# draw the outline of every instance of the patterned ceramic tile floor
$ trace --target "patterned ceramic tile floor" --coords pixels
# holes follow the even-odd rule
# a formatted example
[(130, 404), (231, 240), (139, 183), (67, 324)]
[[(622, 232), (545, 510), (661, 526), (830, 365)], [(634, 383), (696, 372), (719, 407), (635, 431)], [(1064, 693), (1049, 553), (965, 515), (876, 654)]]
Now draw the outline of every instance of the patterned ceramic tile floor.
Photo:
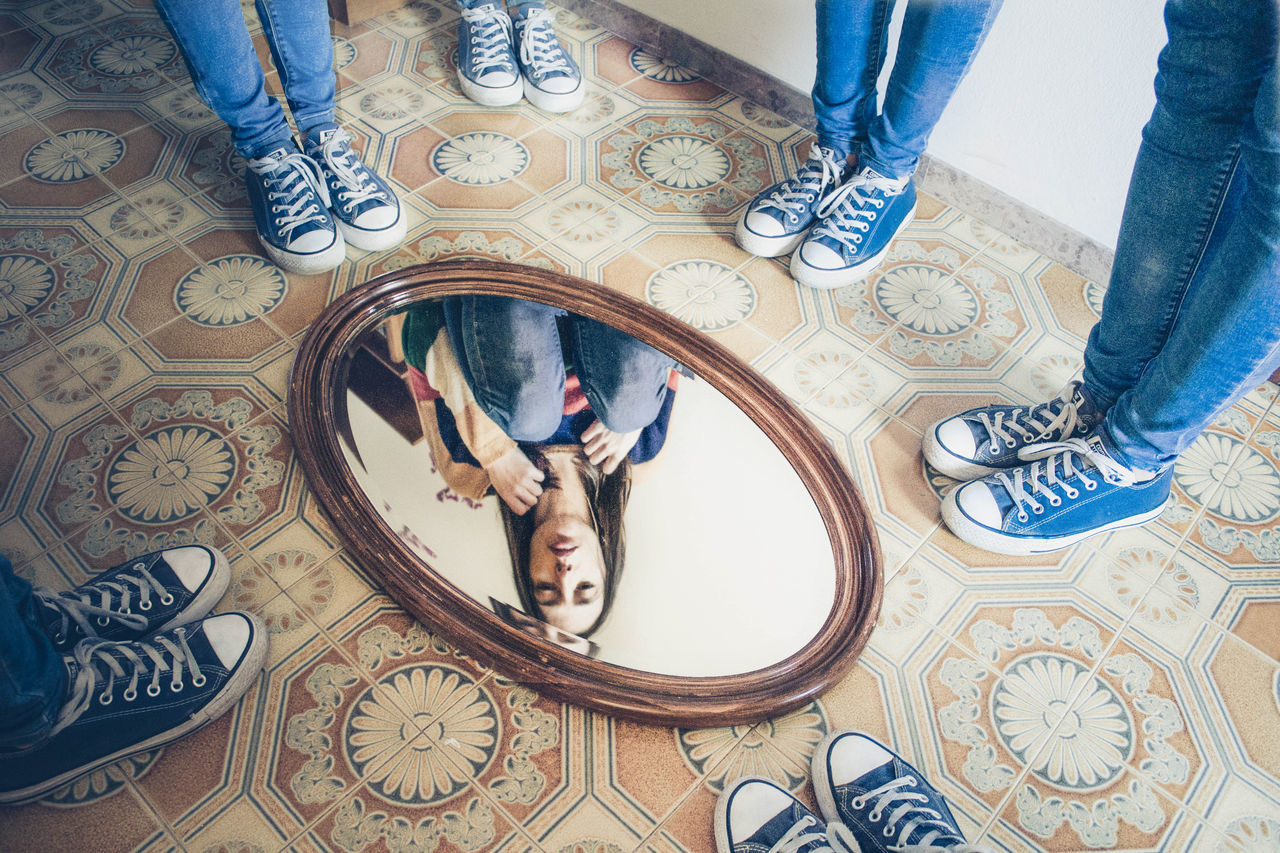
[[(929, 197), (882, 269), (862, 284), (828, 293), (796, 288), (779, 262), (746, 256), (731, 241), (734, 209), (794, 166), (809, 142), (807, 133), (561, 9), (558, 27), (591, 81), (583, 108), (556, 118), (524, 106), (488, 112), (461, 98), (454, 77), (455, 11), (432, 0), (335, 33), (341, 119), (408, 204), (413, 226), (402, 248), (352, 257), (332, 275), (286, 276), (262, 262), (226, 130), (196, 99), (175, 48), (147, 0), (0, 1), (0, 542), (23, 576), (64, 589), (100, 568), (161, 544), (197, 540), (221, 546), (232, 558), (236, 581), (221, 607), (255, 609), (272, 628), (270, 669), (236, 709), (190, 739), (97, 772), (39, 803), (0, 814), (0, 850), (65, 850), (710, 851), (713, 800), (727, 779), (762, 772), (809, 796), (805, 770), (812, 747), (828, 730), (857, 725), (896, 746), (945, 792), (969, 835), (999, 849), (1280, 850), (1280, 417), (1275, 386), (1263, 386), (1219, 420), (1178, 465), (1174, 500), (1158, 522), (1035, 559), (998, 558), (964, 546), (939, 526), (938, 497), (949, 485), (921, 465), (920, 430), (940, 415), (998, 397), (1043, 400), (1074, 373), (1103, 288)], [(308, 324), (336, 295), (384, 270), (456, 255), (482, 255), (570, 271), (650, 301), (734, 348), (802, 406), (846, 463), (874, 507), (886, 558), (887, 593), (878, 631), (848, 678), (804, 710), (753, 726), (687, 731), (641, 726), (551, 702), (489, 671), (408, 618), (353, 566), (312, 500), (292, 452), (284, 405), (289, 367)], [(213, 466), (158, 471), (145, 489), (131, 479), (166, 444), (182, 440)]]

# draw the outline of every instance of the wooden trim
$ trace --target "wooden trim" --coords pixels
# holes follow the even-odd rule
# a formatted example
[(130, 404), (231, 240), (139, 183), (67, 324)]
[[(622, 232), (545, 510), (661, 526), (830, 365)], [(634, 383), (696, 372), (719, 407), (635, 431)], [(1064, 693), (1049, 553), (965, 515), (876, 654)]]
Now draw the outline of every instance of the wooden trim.
[[(311, 325), (294, 364), (288, 408), (296, 449), (311, 488), (358, 563), (375, 578), (392, 598), (455, 645), (513, 679), (555, 699), (653, 724), (699, 726), (745, 723), (783, 713), (809, 702), (846, 673), (868, 641), (881, 605), (883, 578), (879, 545), (866, 503), (835, 455), (800, 411), (759, 374), (718, 343), (651, 306), (613, 290), (572, 276), (508, 263), (464, 260), (423, 265), (383, 275), (341, 296)], [(358, 487), (338, 445), (337, 419), (346, 387), (339, 382), (344, 353), (353, 342), (388, 315), (420, 300), (461, 293), (501, 295), (552, 304), (603, 322), (667, 352), (730, 399), (757, 424), (792, 463), (813, 498), (830, 538), (837, 575), (833, 609), (815, 637), (800, 651), (770, 667), (748, 673), (721, 677), (674, 677), (594, 661), (515, 630), (427, 567), (389, 528)]]

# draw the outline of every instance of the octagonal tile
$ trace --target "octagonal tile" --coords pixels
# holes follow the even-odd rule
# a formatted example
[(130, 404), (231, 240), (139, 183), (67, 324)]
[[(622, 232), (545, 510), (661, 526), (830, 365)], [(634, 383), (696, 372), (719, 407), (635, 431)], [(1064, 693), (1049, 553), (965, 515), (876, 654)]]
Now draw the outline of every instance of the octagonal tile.
[(56, 40), (37, 67), (71, 97), (80, 97), (150, 94), (173, 86), (172, 80), (185, 80), (187, 76), (180, 50), (162, 21), (156, 16), (112, 17), (90, 29), (83, 29)]

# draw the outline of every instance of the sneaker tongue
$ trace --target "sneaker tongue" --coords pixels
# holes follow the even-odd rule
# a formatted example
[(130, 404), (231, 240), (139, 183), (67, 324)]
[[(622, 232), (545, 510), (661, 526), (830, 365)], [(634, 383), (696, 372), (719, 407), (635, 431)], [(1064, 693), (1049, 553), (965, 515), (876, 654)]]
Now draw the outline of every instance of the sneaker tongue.
[(320, 145), (323, 145), (330, 141), (339, 130), (336, 128), (320, 131), (315, 138), (315, 142)]

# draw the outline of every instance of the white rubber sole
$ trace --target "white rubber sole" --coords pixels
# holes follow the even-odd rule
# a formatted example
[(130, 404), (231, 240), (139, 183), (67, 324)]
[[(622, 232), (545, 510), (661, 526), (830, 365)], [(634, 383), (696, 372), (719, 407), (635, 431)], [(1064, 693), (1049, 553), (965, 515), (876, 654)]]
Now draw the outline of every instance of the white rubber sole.
[(793, 252), (808, 234), (808, 228), (796, 234), (773, 237), (764, 236), (751, 231), (746, 224), (746, 218), (749, 212), (749, 207), (739, 219), (735, 231), (735, 240), (740, 248), (755, 256), (770, 258), (777, 257)]
[(509, 86), (499, 88), (482, 86), (471, 81), (459, 72), (458, 79), (460, 87), (465, 95), (474, 102), (483, 106), (510, 106), (519, 102), (524, 96), (524, 85), (523, 78), (517, 77), (516, 81)]
[(880, 265), (889, 252), (893, 242), (913, 220), (916, 209), (914, 205), (885, 245), (883, 250), (867, 260), (849, 267), (834, 269), (824, 269), (811, 266), (803, 261), (799, 251), (793, 253), (790, 267), (791, 276), (798, 282), (812, 288), (825, 290), (834, 289), (856, 283), (862, 280)]
[(717, 800), (713, 821), (714, 831), (718, 853), (733, 853), (728, 834), (728, 810), (733, 793), (740, 787), (751, 782), (764, 782), (777, 786), (777, 781), (761, 776), (747, 776), (736, 779), (728, 788), (723, 790)]
[(836, 739), (847, 733), (838, 731), (829, 734), (815, 747), (811, 760), (811, 785), (824, 821), (831, 823), (839, 820), (838, 811), (834, 797), (834, 789), (829, 776), (826, 757), (830, 746)]
[(361, 229), (334, 217), (346, 243), (359, 249), (369, 251), (376, 251), (396, 247), (403, 242), (407, 232), (407, 219), (401, 205), (397, 219), (392, 225), (377, 230)]
[(319, 252), (304, 254), (289, 252), (270, 245), (259, 234), (259, 241), (274, 264), (287, 272), (305, 275), (318, 274), (334, 269), (345, 260), (345, 242), (340, 231), (335, 233), (335, 241), (331, 246)]
[(38, 799), (87, 773), (131, 755), (163, 746), (190, 734), (215, 720), (234, 706), (259, 676), (265, 665), (269, 648), (268, 634), (265, 624), (252, 613), (239, 613), (252, 624), (253, 635), (234, 673), (222, 689), (201, 709), (181, 724), (145, 740), (135, 743), (94, 761), (27, 788), (0, 793), (0, 804), (13, 805)]
[(1127, 517), (1088, 531), (1059, 537), (1036, 537), (1014, 536), (996, 531), (977, 523), (964, 514), (957, 505), (956, 496), (961, 488), (956, 488), (943, 499), (941, 506), (941, 518), (953, 534), (963, 541), (976, 547), (995, 553), (1013, 556), (1027, 556), (1061, 550), (1092, 536), (1113, 530), (1144, 524), (1158, 517), (1164, 509), (1164, 503), (1155, 509), (1139, 515)]
[(209, 614), (230, 586), (231, 573), (226, 556), (218, 549), (203, 545), (213, 554), (213, 565), (203, 587), (187, 606), (168, 622), (158, 628), (155, 632), (161, 632), (200, 619)]
[(581, 79), (575, 90), (565, 93), (557, 93), (545, 92), (526, 80), (524, 86), (524, 96), (533, 106), (550, 113), (566, 113), (575, 110), (582, 104), (585, 94), (585, 85)]
[[(923, 456), (930, 466), (939, 473), (956, 480), (971, 480), (980, 478), (1004, 469), (977, 464), (955, 455), (943, 447), (936, 438), (936, 429), (940, 422), (936, 423), (926, 432), (922, 446)], [(1017, 464), (1024, 464), (1020, 460)]]

